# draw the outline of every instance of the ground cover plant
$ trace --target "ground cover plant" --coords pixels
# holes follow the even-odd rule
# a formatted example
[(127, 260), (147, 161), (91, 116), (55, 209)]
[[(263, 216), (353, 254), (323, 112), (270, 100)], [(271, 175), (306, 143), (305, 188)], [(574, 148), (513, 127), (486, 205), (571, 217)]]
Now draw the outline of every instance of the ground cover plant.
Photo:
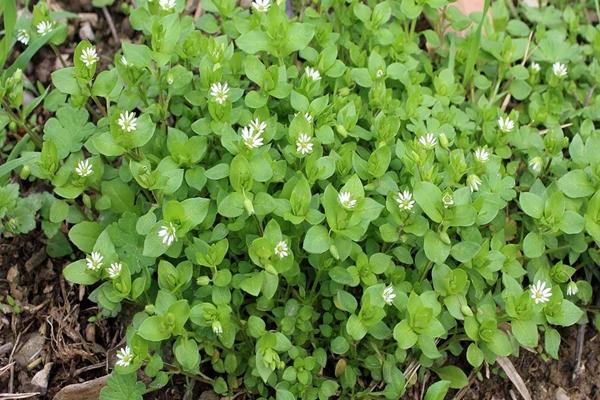
[[(140, 43), (125, 42), (107, 70), (96, 71), (101, 57), (93, 43), (83, 41), (74, 46), (72, 65), (52, 73), (53, 87), (39, 100), (53, 114), (39, 135), (30, 129), (21, 99), (3, 105), (8, 121), (20, 122), (31, 141), (23, 144), (0, 176), (18, 167), (22, 179), (47, 181), (54, 191), (36, 202), (43, 214), (45, 231), (58, 254), (72, 251), (59, 228), (66, 227), (77, 258), (63, 270), (69, 282), (91, 286), (90, 298), (100, 306), (99, 318), (116, 316), (127, 306), (137, 310), (102, 399), (133, 399), (164, 386), (174, 373), (207, 383), (219, 394), (263, 399), (400, 398), (419, 376), (434, 374), (424, 399), (443, 399), (450, 390), (468, 385), (467, 374), (525, 347), (557, 357), (561, 338), (556, 328), (587, 321), (593, 281), (598, 277), (600, 222), (598, 103), (594, 90), (600, 79), (597, 51), (600, 31), (581, 17), (585, 5), (520, 9), (499, 1), (485, 7), (491, 17), (465, 17), (443, 0), (365, 2), (333, 0), (298, 7), (292, 19), (278, 2), (256, 0), (246, 9), (229, 0), (202, 1), (204, 14), (196, 20), (184, 10), (184, 0), (138, 0), (130, 9), (130, 24), (143, 36)], [(41, 1), (12, 42), (38, 34), (46, 40), (63, 26)], [(0, 193), (0, 220), (16, 233), (15, 205), (19, 203), (17, 185), (9, 184)], [(16, 68), (2, 84), (13, 86), (2, 94), (16, 96), (23, 83)]]

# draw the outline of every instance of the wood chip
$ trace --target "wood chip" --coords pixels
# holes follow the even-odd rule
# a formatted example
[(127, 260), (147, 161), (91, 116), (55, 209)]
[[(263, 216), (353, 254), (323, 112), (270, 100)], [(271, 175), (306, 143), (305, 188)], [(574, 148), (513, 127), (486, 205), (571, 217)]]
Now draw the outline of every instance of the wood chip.
[(60, 390), (54, 397), (53, 400), (88, 400), (99, 399), (100, 392), (105, 385), (109, 375), (105, 376), (78, 384), (69, 385)]
[(565, 390), (562, 387), (558, 389), (555, 394), (555, 400), (570, 400), (570, 397)]
[(46, 394), (48, 387), (49, 377), (50, 373), (53, 363), (51, 362), (45, 365), (43, 369), (37, 372), (34, 376), (31, 381), (31, 385), (33, 386), (33, 389), (39, 391), (42, 395)]
[(508, 358), (503, 356), (499, 356), (496, 360), (497, 362), (504, 371), (520, 394), (524, 400), (532, 400), (530, 393), (524, 382), (522, 378), (517, 371), (512, 363)]

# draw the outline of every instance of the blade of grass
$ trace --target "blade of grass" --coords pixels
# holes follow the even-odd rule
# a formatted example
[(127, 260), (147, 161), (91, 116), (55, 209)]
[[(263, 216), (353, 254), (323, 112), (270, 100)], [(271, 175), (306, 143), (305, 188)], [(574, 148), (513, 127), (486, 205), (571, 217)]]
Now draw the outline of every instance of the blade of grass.
[(51, 33), (35, 39), (31, 43), (27, 48), (4, 73), (4, 77), (12, 75), (17, 68), (24, 69), (27, 65), (31, 59), (37, 52), (38, 50), (52, 39), (62, 33), (62, 31), (66, 29), (66, 26), (61, 26), (60, 28), (56, 29)]
[(7, 162), (0, 166), (0, 185), (6, 182), (7, 175), (13, 170), (33, 160), (39, 156), (39, 153), (27, 153), (16, 159)]
[(4, 36), (0, 43), (0, 69), (3, 68), (14, 41), (13, 36), (17, 17), (16, 4), (16, 0), (3, 0), (0, 10), (3, 14), (4, 28)]
[(484, 22), (487, 17), (488, 10), (490, 5), (490, 0), (485, 0), (483, 12), (479, 23), (475, 31), (471, 32), (468, 39), (469, 43), (467, 58), (465, 64), (465, 68), (463, 84), (465, 86), (470, 85), (475, 64), (478, 58), (481, 38), (482, 29)]

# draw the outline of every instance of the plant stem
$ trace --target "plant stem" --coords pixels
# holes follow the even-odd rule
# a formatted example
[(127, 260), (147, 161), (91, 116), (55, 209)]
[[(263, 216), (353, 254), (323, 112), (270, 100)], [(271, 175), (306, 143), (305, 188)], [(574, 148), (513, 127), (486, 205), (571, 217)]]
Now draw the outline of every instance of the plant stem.
[(65, 62), (60, 53), (58, 49), (55, 44), (50, 43), (50, 46), (53, 51), (55, 55), (59, 60), (63, 68), (66, 68), (67, 66), (66, 62)]

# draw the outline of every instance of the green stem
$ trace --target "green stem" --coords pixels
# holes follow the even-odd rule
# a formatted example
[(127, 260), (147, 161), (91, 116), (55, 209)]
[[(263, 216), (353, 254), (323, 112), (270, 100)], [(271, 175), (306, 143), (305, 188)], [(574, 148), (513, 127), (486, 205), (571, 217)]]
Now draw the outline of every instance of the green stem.
[(98, 108), (102, 114), (103, 116), (107, 116), (107, 114), (106, 110), (99, 100), (96, 96), (92, 95), (91, 97), (93, 101)]
[(63, 68), (67, 68), (67, 66), (58, 49), (53, 43), (50, 43), (50, 46), (55, 55), (59, 60)]
[(39, 135), (17, 116), (3, 98), (2, 102), (5, 110), (11, 119), (11, 120), (24, 129), (31, 138), (35, 144), (37, 148), (41, 148), (43, 143), (41, 136)]

